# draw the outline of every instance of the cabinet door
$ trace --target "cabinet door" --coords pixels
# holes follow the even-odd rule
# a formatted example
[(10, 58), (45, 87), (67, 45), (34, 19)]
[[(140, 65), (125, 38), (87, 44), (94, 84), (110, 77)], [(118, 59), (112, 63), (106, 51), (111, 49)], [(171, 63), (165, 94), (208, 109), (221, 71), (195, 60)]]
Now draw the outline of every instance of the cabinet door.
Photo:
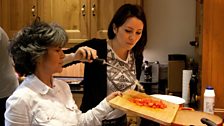
[(82, 63), (77, 63), (79, 64), (74, 64), (76, 65), (69, 66), (65, 68), (62, 69), (64, 70), (60, 73), (55, 73), (54, 76), (62, 76), (77, 77), (83, 77), (84, 75), (84, 64)]
[(87, 1), (88, 3), (88, 0), (38, 0), (38, 15), (40, 18), (42, 20), (46, 22), (54, 22), (60, 25), (65, 29), (68, 34), (69, 38), (69, 42), (70, 44), (73, 43), (73, 44), (84, 40), (88, 38), (88, 21), (88, 15), (86, 4)]
[(202, 60), (202, 95), (207, 85), (210, 85), (214, 87), (215, 91), (215, 110), (216, 114), (221, 114), (223, 119), (224, 117), (224, 92), (223, 94), (224, 88), (224, 67), (223, 63), (224, 57), (224, 26), (224, 13), (223, 15), (224, 9), (224, 1), (220, 0), (204, 0), (203, 25), (203, 39)]
[(34, 18), (35, 20), (36, 14), (36, 0), (0, 0), (0, 25), (7, 33), (10, 38), (23, 27), (31, 23)]
[(91, 8), (91, 12), (90, 18), (91, 24), (90, 30), (91, 28), (91, 38), (107, 38), (107, 30), (110, 22), (116, 10), (122, 5), (126, 3), (129, 3), (141, 5), (141, 0), (91, 0), (90, 6)]

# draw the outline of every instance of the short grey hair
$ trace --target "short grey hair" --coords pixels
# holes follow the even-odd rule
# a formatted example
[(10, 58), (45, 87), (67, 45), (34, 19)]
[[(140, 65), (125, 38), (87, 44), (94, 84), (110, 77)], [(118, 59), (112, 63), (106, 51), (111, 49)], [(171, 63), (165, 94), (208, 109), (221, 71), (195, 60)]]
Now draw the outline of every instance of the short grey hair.
[(36, 21), (31, 25), (26, 27), (25, 27), (20, 31), (17, 33), (15, 37), (11, 40), (10, 41), (10, 45), (9, 50), (13, 59), (15, 63), (15, 68), (18, 73), (23, 76), (24, 75), (29, 75), (33, 73), (34, 73), (36, 67), (37, 59), (41, 56), (47, 53), (47, 48), (52, 47), (64, 47), (68, 41), (68, 37), (64, 29), (63, 28), (56, 24), (48, 24), (44, 22)]

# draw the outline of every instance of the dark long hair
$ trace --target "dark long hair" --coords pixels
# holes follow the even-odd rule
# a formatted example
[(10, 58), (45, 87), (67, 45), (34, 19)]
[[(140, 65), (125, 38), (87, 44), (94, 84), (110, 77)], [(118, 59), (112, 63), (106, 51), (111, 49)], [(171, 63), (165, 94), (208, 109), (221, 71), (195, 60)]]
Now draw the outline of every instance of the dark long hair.
[(113, 39), (115, 37), (115, 33), (113, 31), (113, 26), (114, 24), (117, 28), (123, 25), (127, 19), (131, 17), (135, 17), (142, 21), (144, 26), (143, 29), (141, 38), (139, 40), (133, 48), (132, 50), (136, 56), (141, 55), (147, 42), (147, 26), (145, 14), (143, 8), (138, 5), (128, 4), (124, 4), (117, 10), (110, 23), (108, 29), (108, 37), (109, 39)]

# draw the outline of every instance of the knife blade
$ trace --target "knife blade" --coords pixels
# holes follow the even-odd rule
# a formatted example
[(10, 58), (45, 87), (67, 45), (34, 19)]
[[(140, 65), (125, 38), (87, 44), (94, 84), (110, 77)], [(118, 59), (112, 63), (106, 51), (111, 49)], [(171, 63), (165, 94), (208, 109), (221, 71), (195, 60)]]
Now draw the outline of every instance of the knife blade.
[[(120, 71), (120, 72), (124, 72), (125, 71), (109, 63), (104, 59), (97, 58), (93, 60), (93, 63), (102, 64), (103, 65), (107, 65), (112, 67)], [(134, 78), (133, 83), (138, 86), (138, 89), (142, 92), (144, 92), (144, 88), (143, 87), (136, 78), (135, 80)]]

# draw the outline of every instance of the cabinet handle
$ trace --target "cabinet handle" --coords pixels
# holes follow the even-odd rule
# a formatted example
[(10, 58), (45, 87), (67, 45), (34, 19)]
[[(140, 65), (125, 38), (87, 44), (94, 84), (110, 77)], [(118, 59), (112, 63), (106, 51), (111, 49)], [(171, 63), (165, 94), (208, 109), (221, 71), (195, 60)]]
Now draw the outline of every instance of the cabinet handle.
[(81, 10), (82, 16), (85, 16), (86, 15), (85, 8), (85, 4), (83, 4)]
[(33, 17), (37, 16), (35, 14), (35, 5), (33, 5), (31, 11)]
[(94, 3), (91, 10), (92, 10), (92, 15), (95, 16), (96, 14), (95, 13), (95, 9), (96, 5)]

